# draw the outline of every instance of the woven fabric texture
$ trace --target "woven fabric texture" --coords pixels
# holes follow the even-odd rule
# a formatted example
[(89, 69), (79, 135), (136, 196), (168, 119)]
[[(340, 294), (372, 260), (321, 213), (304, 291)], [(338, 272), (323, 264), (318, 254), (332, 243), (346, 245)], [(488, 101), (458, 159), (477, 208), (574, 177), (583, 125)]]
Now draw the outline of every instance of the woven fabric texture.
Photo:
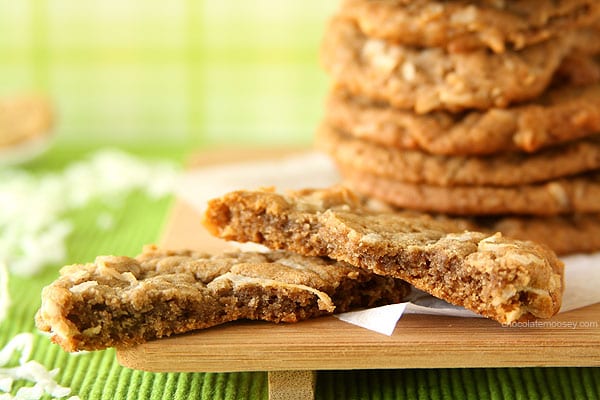
[[(600, 368), (490, 368), (486, 369), (450, 369), (343, 371), (320, 371), (317, 376), (317, 399), (513, 399), (594, 399), (600, 397)], [(69, 387), (82, 399), (96, 400), (101, 399), (264, 399), (268, 397), (267, 376), (265, 372), (225, 373), (150, 373), (123, 368), (117, 362), (114, 349), (78, 355), (65, 353), (41, 334), (36, 334), (32, 357), (49, 369), (59, 368), (57, 383)], [(99, 254), (135, 255), (144, 244), (156, 242), (164, 225), (173, 199), (152, 200), (140, 193), (133, 193), (117, 209), (111, 208), (116, 223), (110, 230), (100, 229), (95, 222), (98, 214), (103, 211), (103, 204), (92, 204), (69, 215), (75, 226), (68, 243), (68, 263), (92, 261)], [(0, 324), (0, 348), (16, 335), (22, 332), (36, 332), (33, 317), (40, 304), (40, 290), (58, 275), (58, 264), (31, 279), (10, 275), (10, 293), (13, 301), (7, 320)], [(43, 172), (49, 169), (60, 170), (76, 151), (57, 149), (29, 166), (30, 170)], [(170, 153), (170, 158), (179, 161), (182, 156)], [(25, 382), (17, 382), (13, 388), (13, 393)]]

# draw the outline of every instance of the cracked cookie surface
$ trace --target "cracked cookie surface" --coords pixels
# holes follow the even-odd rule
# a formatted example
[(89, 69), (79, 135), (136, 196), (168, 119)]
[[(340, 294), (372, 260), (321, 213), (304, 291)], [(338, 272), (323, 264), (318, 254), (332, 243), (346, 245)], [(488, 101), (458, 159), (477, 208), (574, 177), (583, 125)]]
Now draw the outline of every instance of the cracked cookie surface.
[(294, 322), (335, 312), (400, 302), (410, 289), (409, 285), (400, 280), (376, 275), (343, 262), (317, 257), (307, 257), (280, 251), (267, 253), (237, 252), (212, 255), (191, 251), (168, 251), (149, 246), (136, 258), (108, 256), (98, 257), (93, 263), (67, 266), (62, 269), (59, 278), (43, 290), (41, 307), (36, 316), (36, 324), (40, 330), (51, 333), (52, 340), (68, 351), (94, 350), (117, 346), (129, 346), (149, 340), (213, 326), (240, 319), (248, 319), (278, 322)]
[(428, 212), (456, 215), (507, 215), (505, 214), (548, 216), (578, 213), (600, 213), (600, 207), (600, 172), (594, 172), (532, 184), (501, 187), (491, 186), (443, 186), (402, 182), (370, 173), (343, 167), (340, 171), (347, 185), (363, 195), (372, 197), (398, 207)]
[(484, 232), (491, 234), (499, 232), (508, 237), (521, 240), (532, 241), (545, 244), (558, 255), (567, 255), (581, 253), (591, 253), (600, 251), (600, 213), (576, 213), (551, 216), (513, 215), (471, 216), (453, 216), (445, 214), (426, 213), (395, 207), (387, 203), (365, 196), (360, 200), (364, 207), (372, 211), (395, 213), (402, 215), (413, 216), (427, 215), (438, 221), (449, 224), (448, 229), (455, 231), (462, 231), (466, 230)]
[(493, 107), (506, 107), (514, 103), (530, 100), (538, 96), (548, 88), (563, 59), (571, 51), (574, 35), (567, 33), (519, 51), (507, 51), (501, 54), (491, 54), (485, 50), (476, 50), (463, 53), (450, 53), (441, 48), (420, 48), (405, 46), (365, 36), (351, 20), (337, 17), (332, 19), (325, 34), (321, 51), (322, 63), (336, 85), (343, 87), (355, 95), (362, 95), (376, 101), (387, 102), (395, 107), (414, 110), (418, 115), (437, 110), (446, 110), (457, 112), (467, 109), (487, 109)]
[(388, 147), (350, 136), (339, 130), (324, 124), (319, 128), (316, 140), (317, 147), (329, 154), (342, 168), (370, 173), (378, 176), (409, 183), (422, 183), (443, 186), (477, 185), (488, 186), (511, 186), (529, 184), (551, 180), (600, 169), (600, 135), (572, 142), (533, 153), (507, 153), (483, 156), (455, 156), (433, 155), (414, 150), (402, 150)]
[(553, 89), (533, 101), (507, 108), (494, 108), (482, 111), (469, 111), (460, 115), (439, 110), (422, 116), (407, 110), (395, 108), (386, 103), (376, 103), (359, 96), (352, 96), (347, 91), (339, 89), (331, 92), (326, 105), (325, 122), (358, 138), (401, 149), (416, 150), (443, 155), (482, 155), (513, 151), (532, 152), (574, 140), (595, 135), (600, 131), (600, 84), (583, 86), (566, 86)]
[(480, 48), (487, 48), (497, 53), (502, 53), (510, 49), (521, 49), (547, 40), (570, 30), (587, 27), (595, 23), (600, 17), (600, 4), (593, 0), (482, 0), (472, 1), (454, 0), (450, 1), (428, 0), (345, 0), (340, 7), (342, 15), (355, 21), (368, 36), (419, 47), (443, 47), (455, 52), (462, 52)]
[(530, 242), (509, 239), (499, 234), (491, 235), (478, 232), (458, 231), (455, 225), (423, 215), (412, 217), (395, 213), (373, 212), (365, 209), (353, 193), (341, 186), (328, 189), (298, 191), (284, 195), (268, 191), (237, 191), (209, 201), (203, 223), (215, 236), (234, 241), (260, 243), (274, 249), (284, 249), (302, 254), (326, 256), (345, 261), (378, 274), (400, 278), (437, 297), (503, 323), (535, 317), (547, 318), (559, 311), (563, 288), (563, 265), (547, 247)]

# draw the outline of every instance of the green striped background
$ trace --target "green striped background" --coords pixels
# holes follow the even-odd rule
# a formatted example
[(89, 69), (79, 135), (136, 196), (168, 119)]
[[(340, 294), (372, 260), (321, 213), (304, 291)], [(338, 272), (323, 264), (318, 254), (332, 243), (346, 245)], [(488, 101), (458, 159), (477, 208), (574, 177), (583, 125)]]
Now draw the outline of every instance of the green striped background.
[(274, 143), (287, 144), (308, 144), (320, 115), (327, 80), (318, 63), (318, 48), (325, 20), (336, 6), (336, 1), (309, 0), (302, 2), (286, 2), (263, 0), (250, 2), (186, 0), (158, 1), (129, 0), (77, 1), (24, 0), (0, 2), (0, 95), (32, 90), (47, 93), (56, 101), (60, 124), (56, 127), (60, 142), (110, 143), (119, 144), (146, 141), (166, 141), (172, 144)]

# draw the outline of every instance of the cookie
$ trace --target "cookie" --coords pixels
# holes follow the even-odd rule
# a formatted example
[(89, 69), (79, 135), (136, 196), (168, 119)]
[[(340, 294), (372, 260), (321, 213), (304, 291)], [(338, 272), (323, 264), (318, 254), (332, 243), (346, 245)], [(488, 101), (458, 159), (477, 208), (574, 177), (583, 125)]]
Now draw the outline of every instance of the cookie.
[(571, 48), (573, 35), (566, 33), (519, 51), (507, 51), (501, 54), (490, 53), (485, 50), (476, 50), (464, 53), (450, 53), (442, 48), (420, 48), (405, 46), (365, 36), (351, 20), (340, 18), (333, 18), (324, 37), (321, 53), (322, 63), (336, 85), (343, 87), (355, 95), (363, 95), (375, 101), (385, 101), (398, 108), (411, 109), (420, 114), (442, 109), (457, 112), (467, 109), (487, 109), (493, 107), (506, 107), (513, 103), (529, 100), (539, 96), (550, 84), (556, 71)]
[(592, 56), (585, 54), (576, 52), (572, 52), (564, 58), (555, 74), (554, 81), (557, 84), (571, 84), (581, 86), (597, 84), (600, 80), (600, 58), (598, 55)]
[(569, 255), (579, 253), (590, 253), (600, 251), (600, 214), (570, 214), (554, 216), (522, 216), (510, 215), (463, 217), (426, 213), (394, 207), (383, 202), (367, 197), (361, 197), (363, 206), (373, 211), (384, 212), (392, 212), (403, 215), (412, 216), (428, 215), (441, 222), (449, 224), (451, 230), (462, 231), (467, 230), (485, 232), (491, 234), (499, 232), (508, 237), (515, 239), (532, 241), (544, 244), (559, 255)]
[(418, 47), (443, 47), (453, 52), (468, 51), (481, 48), (486, 48), (500, 54), (510, 49), (521, 49), (547, 40), (562, 34), (566, 31), (591, 25), (600, 17), (600, 3), (593, 0), (510, 0), (506, 1), (486, 0), (470, 1), (456, 0), (450, 1), (428, 0), (345, 0), (340, 8), (340, 14), (355, 21), (363, 32), (368, 36)]
[(106, 256), (96, 258), (94, 263), (63, 267), (58, 279), (43, 290), (41, 307), (36, 316), (36, 323), (39, 329), (52, 334), (52, 339), (67, 351), (94, 350), (117, 346), (129, 346), (149, 340), (213, 326), (240, 319), (262, 320), (276, 322), (294, 322), (313, 317), (360, 308), (399, 302), (410, 290), (409, 284), (397, 279), (379, 276), (345, 263), (317, 257), (305, 257), (285, 252), (257, 253), (228, 253), (213, 256), (192, 251), (163, 251), (149, 245), (138, 258)]
[(331, 257), (385, 276), (400, 278), (437, 297), (503, 323), (535, 317), (548, 318), (559, 311), (563, 289), (563, 265), (549, 249), (542, 245), (509, 239), (499, 234), (491, 235), (470, 231), (455, 232), (446, 224), (426, 216), (408, 217), (393, 213), (370, 212), (362, 207), (354, 195), (345, 188), (332, 188), (321, 190), (306, 190), (283, 195), (268, 191), (237, 191), (209, 201), (203, 222), (211, 233), (220, 238), (242, 242), (257, 242), (274, 249), (284, 249), (306, 255)]
[(34, 95), (23, 95), (23, 96), (0, 99), (0, 148), (15, 145), (39, 137), (47, 136), (52, 126), (53, 120), (52, 110), (48, 100), (40, 96)]
[(530, 184), (564, 177), (589, 171), (600, 169), (600, 136), (598, 135), (534, 153), (506, 153), (498, 155), (480, 156), (454, 156), (432, 155), (420, 151), (410, 150), (401, 150), (380, 145), (366, 140), (355, 138), (323, 123), (317, 132), (316, 143), (317, 147), (328, 153), (342, 169), (360, 171), (391, 179), (409, 183), (421, 183), (440, 186), (457, 186), (472, 185), (495, 186), (510, 186)]
[(555, 84), (566, 83), (578, 85), (590, 85), (600, 82), (600, 19), (594, 25), (584, 29), (580, 29), (575, 32), (570, 53), (564, 58), (555, 75), (554, 80)]
[(521, 216), (504, 216), (493, 218), (474, 218), (464, 221), (470, 229), (491, 232), (500, 232), (509, 237), (522, 240), (530, 240), (545, 244), (559, 255), (566, 255), (580, 253), (590, 253), (600, 251), (600, 214), (571, 214), (565, 215), (545, 217)]
[(387, 104), (375, 103), (362, 97), (352, 96), (346, 91), (341, 89), (332, 91), (327, 102), (325, 117), (327, 123), (359, 138), (402, 149), (421, 150), (432, 154), (451, 155), (482, 155), (513, 151), (533, 152), (543, 148), (600, 133), (600, 84), (582, 87), (569, 86), (553, 89), (534, 101), (505, 109), (495, 108), (483, 111), (471, 111), (460, 114), (438, 111), (423, 115), (392, 107)]
[[(593, 25), (580, 29), (576, 30), (573, 44), (572, 51), (582, 54), (592, 55), (596, 55), (600, 54), (600, 19), (597, 19)], [(595, 3), (595, 7), (599, 6)]]
[(546, 216), (577, 213), (600, 213), (600, 172), (590, 173), (564, 179), (559, 179), (536, 184), (505, 187), (483, 186), (459, 186), (447, 187), (403, 182), (352, 169), (340, 169), (348, 186), (360, 193), (388, 203), (397, 207), (429, 212), (457, 215), (494, 215), (509, 214)]

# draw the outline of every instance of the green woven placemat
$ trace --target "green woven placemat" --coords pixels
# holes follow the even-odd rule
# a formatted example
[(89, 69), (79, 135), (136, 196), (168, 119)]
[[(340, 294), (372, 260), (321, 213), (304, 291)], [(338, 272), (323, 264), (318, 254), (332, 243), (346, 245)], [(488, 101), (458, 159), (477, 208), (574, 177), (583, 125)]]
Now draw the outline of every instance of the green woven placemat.
[[(545, 399), (600, 398), (600, 368), (489, 368), (485, 369), (449, 369), (342, 371), (322, 371), (318, 373), (316, 399)], [(117, 363), (114, 350), (110, 350), (77, 355), (65, 353), (41, 334), (35, 334), (33, 358), (49, 369), (60, 368), (56, 381), (72, 389), (74, 394), (83, 399), (266, 399), (268, 395), (266, 372), (231, 373), (150, 373), (123, 368)], [(101, 204), (93, 204), (70, 215), (75, 227), (68, 243), (69, 253), (67, 263), (91, 261), (98, 254), (135, 255), (145, 243), (157, 242), (173, 199), (152, 200), (139, 193), (134, 193), (114, 212), (115, 226), (109, 230), (102, 230), (95, 222), (98, 213), (103, 209)], [(0, 325), (0, 348), (20, 332), (36, 332), (32, 318), (38, 307), (41, 288), (57, 276), (59, 266), (53, 266), (34, 278), (10, 277), (10, 291), (13, 301), (7, 320)], [(32, 170), (60, 169), (69, 157), (80, 153), (65, 149), (51, 153), (40, 161), (29, 164)], [(169, 152), (167, 156), (178, 161), (182, 160), (180, 152)], [(14, 385), (13, 394), (22, 383)]]

